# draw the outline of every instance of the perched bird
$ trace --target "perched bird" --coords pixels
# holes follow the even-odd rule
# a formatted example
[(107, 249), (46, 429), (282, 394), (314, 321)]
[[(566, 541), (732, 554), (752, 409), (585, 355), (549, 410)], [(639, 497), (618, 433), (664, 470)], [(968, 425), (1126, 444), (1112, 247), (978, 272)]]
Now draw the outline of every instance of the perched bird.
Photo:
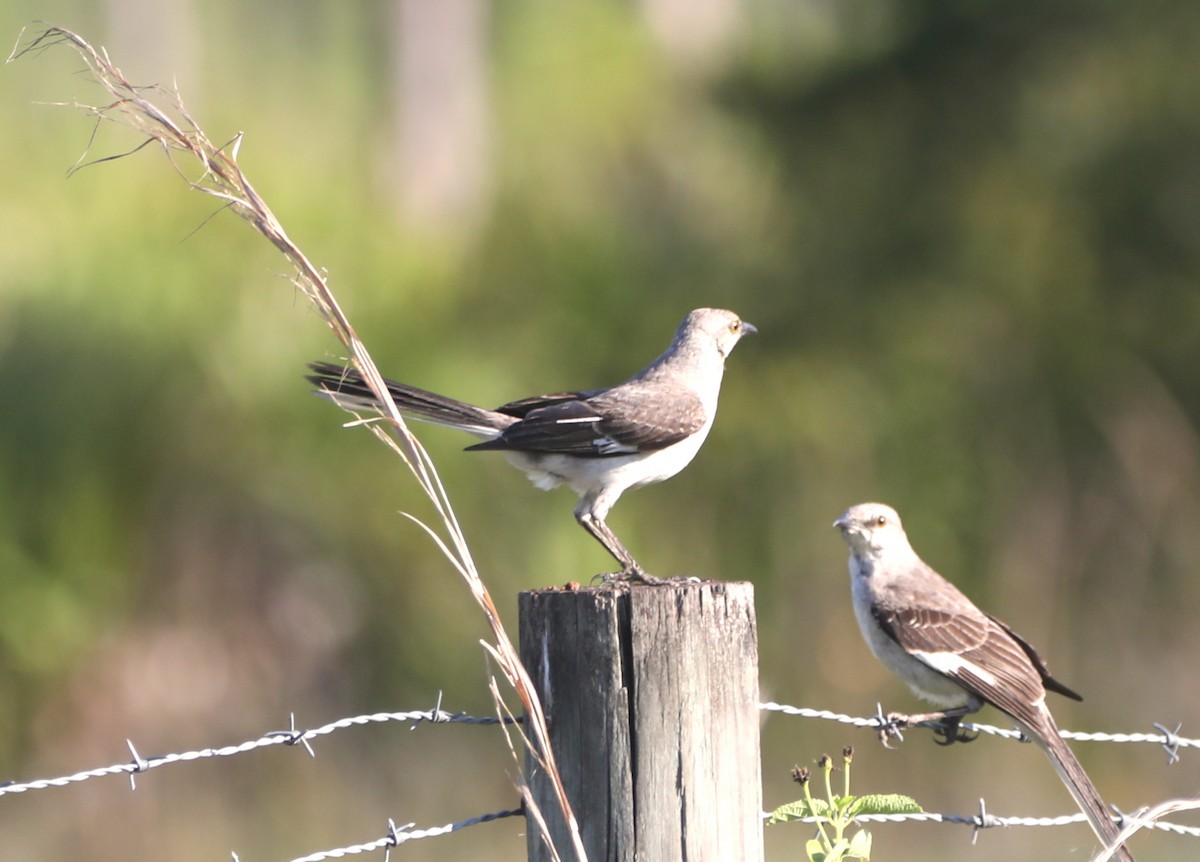
[[(608, 388), (539, 395), (486, 409), (394, 381), (385, 381), (398, 409), (412, 418), (456, 428), (485, 439), (467, 450), (499, 450), (538, 487), (546, 490), (565, 483), (581, 496), (574, 512), (577, 521), (614, 556), (622, 568), (612, 576), (649, 583), (663, 583), (643, 570), (604, 520), (623, 491), (669, 479), (691, 462), (710, 431), (716, 412), (725, 359), (742, 337), (757, 330), (727, 309), (700, 308), (687, 314), (666, 351), (628, 381)], [(356, 370), (318, 362), (307, 379), (319, 388), (319, 393), (349, 410), (379, 409), (376, 399)]]
[[(990, 703), (1015, 721), (1024, 735), (1042, 748), (1100, 840), (1108, 847), (1113, 846), (1120, 831), (1099, 793), (1062, 737), (1045, 701), (1048, 690), (1079, 701), (1082, 697), (1053, 678), (1033, 647), (1001, 621), (978, 609), (969, 599), (916, 555), (894, 509), (877, 502), (853, 506), (834, 522), (851, 550), (849, 560), (854, 611), (863, 635), (872, 653), (919, 696), (943, 708), (938, 712), (916, 715), (889, 715), (889, 729), (898, 729), (922, 722), (941, 722), (944, 744), (972, 738), (963, 736), (958, 725), (963, 717)], [(1113, 857), (1130, 862), (1132, 855), (1122, 846)]]

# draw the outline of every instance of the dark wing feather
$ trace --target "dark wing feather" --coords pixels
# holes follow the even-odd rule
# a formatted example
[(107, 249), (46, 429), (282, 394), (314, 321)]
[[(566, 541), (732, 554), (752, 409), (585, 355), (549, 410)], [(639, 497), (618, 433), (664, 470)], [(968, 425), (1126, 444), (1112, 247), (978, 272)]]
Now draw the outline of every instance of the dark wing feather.
[[(1004, 625), (978, 610), (944, 610), (921, 607), (893, 609), (876, 607), (876, 618), (887, 633), (906, 650), (979, 697), (1020, 721), (1035, 726), (1042, 720), (1034, 705), (1045, 698), (1043, 666), (1031, 656), (1032, 650), (1025, 642), (1012, 635)], [(938, 653), (956, 656), (958, 661), (939, 661)]]
[(507, 450), (574, 455), (582, 457), (595, 457), (607, 454), (628, 454), (628, 452), (603, 452), (607, 440), (601, 429), (602, 418), (583, 400), (566, 400), (536, 407), (527, 404), (536, 399), (527, 399), (516, 409), (525, 409), (524, 416), (495, 438), (467, 448), (471, 450)]
[(589, 393), (583, 392), (565, 392), (537, 395), (510, 402), (495, 408), (496, 412), (519, 418), (525, 418), (532, 411), (561, 404), (586, 400)]
[(925, 607), (887, 608), (876, 605), (873, 611), (877, 620), (887, 633), (901, 646), (911, 653), (921, 652), (925, 653), (950, 652), (959, 654), (976, 648), (987, 640), (987, 627), (976, 615)]
[(1039, 726), (1043, 716), (1037, 705), (1044, 701), (1045, 689), (1041, 677), (1022, 645), (1008, 634), (1007, 630), (988, 617), (989, 632), (987, 640), (980, 646), (963, 654), (967, 662), (957, 678), (984, 699), (1012, 717), (1030, 726)]
[(1077, 701), (1083, 701), (1083, 697), (1051, 676), (1047, 666), (1031, 645), (1022, 637), (1001, 621), (989, 615), (991, 621), (1004, 630), (1024, 651), (1041, 678), (1045, 688)]
[(495, 439), (470, 447), (475, 450), (490, 449), (513, 450), (572, 455), (580, 457), (612, 457), (662, 449), (681, 441), (702, 428), (705, 420), (703, 405), (691, 391), (664, 393), (660, 390), (651, 392), (635, 383), (590, 395), (586, 393), (562, 393), (525, 399), (501, 406), (496, 411), (521, 418)]
[(700, 430), (706, 422), (707, 414), (699, 397), (689, 390), (672, 390), (666, 393), (659, 389), (649, 390), (633, 383), (595, 396), (587, 402), (603, 417), (599, 427), (606, 436), (622, 446), (641, 451), (651, 451), (666, 448), (685, 439)]

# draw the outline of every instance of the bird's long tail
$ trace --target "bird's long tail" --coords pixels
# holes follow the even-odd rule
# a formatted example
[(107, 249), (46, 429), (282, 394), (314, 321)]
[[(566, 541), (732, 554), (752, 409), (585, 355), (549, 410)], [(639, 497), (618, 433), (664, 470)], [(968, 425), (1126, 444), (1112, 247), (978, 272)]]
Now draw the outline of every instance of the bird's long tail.
[[(475, 406), (405, 384), (385, 379), (385, 383), (397, 406), (402, 412), (416, 419), (459, 429), (484, 437), (494, 437), (505, 427), (515, 421), (513, 417)], [(328, 363), (313, 363), (308, 366), (312, 372), (306, 379), (318, 388), (318, 394), (348, 409), (377, 411), (378, 401), (357, 370)]]
[[(1113, 847), (1121, 830), (1099, 793), (1070, 748), (1062, 738), (1051, 718), (1047, 727), (1032, 735), (1046, 752), (1060, 778), (1088, 820), (1094, 832), (1107, 848)], [(1135, 862), (1132, 853), (1124, 846), (1115, 851), (1112, 858), (1121, 862)]]

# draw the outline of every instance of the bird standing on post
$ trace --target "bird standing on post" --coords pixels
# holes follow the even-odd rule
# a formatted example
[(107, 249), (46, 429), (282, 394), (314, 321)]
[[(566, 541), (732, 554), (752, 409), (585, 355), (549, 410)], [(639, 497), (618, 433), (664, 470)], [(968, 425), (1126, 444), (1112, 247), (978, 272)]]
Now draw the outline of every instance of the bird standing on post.
[[(742, 337), (757, 330), (729, 310), (701, 308), (687, 314), (666, 351), (628, 381), (609, 388), (540, 395), (508, 403), (491, 411), (394, 381), (385, 382), (400, 411), (416, 419), (456, 428), (486, 439), (467, 450), (499, 450), (539, 488), (550, 489), (566, 483), (581, 497), (574, 511), (576, 520), (614, 556), (622, 568), (613, 576), (653, 584), (664, 582), (646, 573), (604, 520), (623, 491), (671, 478), (693, 459), (708, 434), (716, 412), (725, 359)], [(326, 363), (315, 363), (308, 380), (318, 386), (321, 394), (349, 410), (379, 409), (376, 398), (357, 371)]]
[[(1004, 623), (978, 609), (966, 596), (920, 559), (911, 546), (896, 511), (883, 504), (869, 503), (852, 506), (835, 523), (850, 548), (849, 564), (855, 614), (864, 637), (873, 654), (919, 696), (941, 707), (944, 711), (915, 715), (890, 714), (886, 732), (924, 722), (941, 722), (946, 744), (967, 739), (958, 728), (963, 717), (990, 703), (1015, 721), (1024, 735), (1043, 749), (1103, 845), (1113, 847), (1120, 831), (1091, 780), (1061, 736), (1045, 701), (1048, 689), (1078, 701), (1083, 698), (1050, 676), (1048, 669), (1032, 647)], [(1132, 854), (1122, 846), (1113, 858), (1132, 862)]]

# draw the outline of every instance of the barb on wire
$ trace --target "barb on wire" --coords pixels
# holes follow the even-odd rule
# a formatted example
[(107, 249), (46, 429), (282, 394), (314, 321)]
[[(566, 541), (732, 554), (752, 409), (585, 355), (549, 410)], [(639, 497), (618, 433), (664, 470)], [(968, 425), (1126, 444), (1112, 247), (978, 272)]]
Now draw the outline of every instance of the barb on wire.
[(1181, 743), (1181, 741), (1178, 735), (1183, 723), (1178, 722), (1173, 730), (1169, 730), (1162, 723), (1154, 723), (1153, 726), (1163, 733), (1164, 739), (1161, 744), (1168, 756), (1168, 765), (1178, 762), (1180, 758), (1178, 751)]
[(295, 712), (289, 714), (289, 729), (290, 739), (285, 740), (285, 744), (290, 745), (301, 744), (312, 758), (315, 758), (315, 752), (304, 732), (297, 730), (295, 719)]
[(131, 740), (127, 739), (126, 743), (133, 757), (133, 761), (129, 773), (131, 789), (136, 790), (136, 774), (140, 772), (145, 772), (149, 767), (147, 763), (139, 754)]
[[(1185, 738), (1178, 735), (1182, 725), (1178, 723), (1172, 731), (1159, 723), (1154, 723), (1157, 733), (1125, 733), (1087, 732), (1060, 730), (1061, 735), (1064, 739), (1088, 742), (1133, 743), (1150, 743), (1163, 747), (1168, 756), (1168, 763), (1172, 764), (1180, 760), (1179, 749), (1184, 748), (1200, 748), (1200, 739)], [(888, 722), (881, 708), (877, 706), (877, 714), (871, 717), (858, 717), (832, 711), (786, 705), (773, 702), (760, 703), (760, 709), (766, 712), (775, 712), (796, 717), (822, 719), (878, 731)], [(966, 730), (1013, 740), (1025, 741), (1024, 735), (1016, 728), (1005, 728), (965, 721), (960, 726)], [(936, 728), (936, 723), (923, 722), (915, 726)]]
[(118, 774), (128, 774), (132, 785), (136, 775), (165, 765), (202, 759), (232, 756), (256, 749), (279, 745), (293, 746), (302, 745), (311, 755), (316, 756), (309, 740), (351, 727), (392, 722), (411, 723), (413, 729), (419, 723), (492, 725), (515, 723), (520, 719), (450, 713), (437, 708), (432, 710), (401, 712), (385, 712), (348, 717), (317, 727), (301, 731), (296, 729), (294, 713), (290, 719), (290, 730), (270, 731), (258, 738), (227, 746), (145, 757), (139, 754), (132, 741), (126, 740), (132, 756), (132, 761), (87, 770), (61, 777), (20, 782), (11, 782), (0, 785), (0, 797), (31, 791), (65, 786), (96, 778)]
[(979, 813), (973, 826), (971, 840), (972, 846), (976, 845), (979, 834), (982, 829), (993, 828), (1000, 825), (997, 818), (987, 812), (985, 800), (981, 797), (979, 801)]

